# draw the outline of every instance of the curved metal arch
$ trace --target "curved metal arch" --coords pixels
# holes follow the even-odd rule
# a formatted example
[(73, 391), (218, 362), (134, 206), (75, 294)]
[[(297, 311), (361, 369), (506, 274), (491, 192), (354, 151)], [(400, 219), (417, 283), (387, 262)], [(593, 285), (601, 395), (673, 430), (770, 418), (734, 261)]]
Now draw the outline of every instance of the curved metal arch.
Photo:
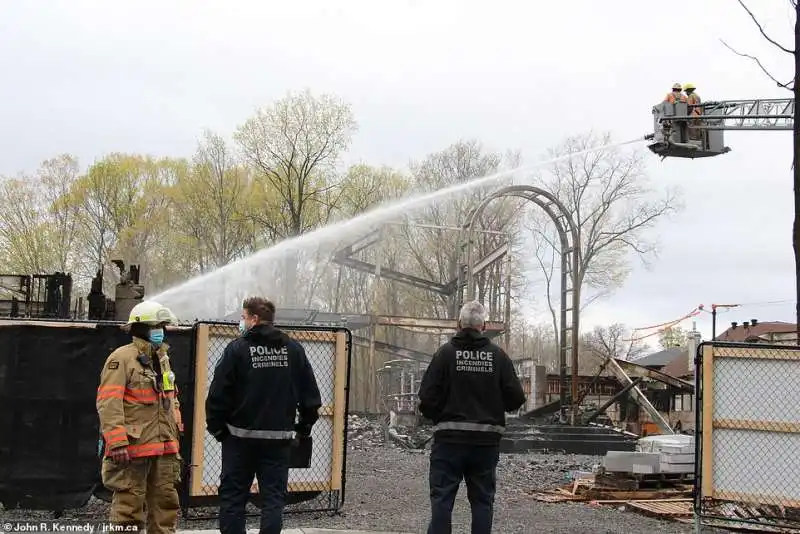
[[(579, 279), (578, 281), (581, 252), (579, 231), (569, 212), (559, 199), (544, 189), (527, 185), (516, 185), (499, 189), (487, 197), (472, 211), (463, 227), (463, 236), (467, 257), (466, 281), (467, 299), (473, 300), (475, 288), (473, 271), (474, 261), (473, 235), (475, 223), (493, 200), (504, 197), (516, 197), (531, 201), (543, 209), (555, 225), (558, 233), (561, 247), (561, 278), (560, 333), (558, 343), (560, 362), (560, 396), (562, 408), (566, 405), (566, 379), (567, 355), (569, 351), (572, 371), (571, 376), (572, 424), (576, 423), (577, 417), (579, 344), (578, 339), (580, 302)], [(568, 312), (570, 312), (570, 320), (568, 324)]]

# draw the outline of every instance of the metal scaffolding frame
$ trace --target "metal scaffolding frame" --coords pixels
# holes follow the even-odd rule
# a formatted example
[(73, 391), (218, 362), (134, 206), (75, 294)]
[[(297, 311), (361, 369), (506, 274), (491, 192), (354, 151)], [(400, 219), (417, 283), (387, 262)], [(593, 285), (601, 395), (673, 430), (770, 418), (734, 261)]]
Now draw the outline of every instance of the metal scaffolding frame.
[[(375, 308), (368, 313), (370, 330), (368, 338), (360, 337), (358, 345), (368, 347), (368, 364), (370, 381), (368, 398), (373, 406), (379, 400), (374, 398), (377, 391), (377, 368), (375, 360), (375, 352), (383, 352), (403, 359), (414, 353), (413, 359), (421, 360), (419, 352), (377, 341), (375, 335), (377, 326), (403, 327), (433, 333), (456, 329), (456, 317), (463, 287), (463, 274), (467, 269), (471, 275), (476, 275), (508, 256), (510, 252), (510, 245), (507, 233), (491, 230), (479, 230), (484, 234), (506, 236), (505, 242), (475, 263), (468, 269), (466, 264), (460, 265), (452, 280), (445, 282), (429, 280), (418, 276), (389, 269), (382, 265), (382, 255), (380, 251), (374, 264), (354, 256), (381, 242), (387, 226), (399, 225), (461, 232), (463, 228), (408, 222), (394, 222), (386, 222), (384, 225), (334, 253), (332, 261), (340, 265), (374, 275), (376, 280), (388, 279), (437, 294), (448, 301), (448, 309), (451, 315), (451, 319), (441, 319), (387, 316), (378, 314)], [(510, 308), (506, 304), (503, 322), (492, 321), (487, 324), (487, 332), (490, 336), (508, 332)]]
[(565, 206), (552, 194), (538, 187), (526, 185), (507, 186), (496, 191), (484, 199), (473, 211), (463, 229), (463, 243), (467, 251), (467, 264), (465, 285), (469, 299), (473, 299), (475, 288), (473, 267), (481, 263), (475, 261), (473, 249), (474, 226), (488, 205), (495, 199), (506, 197), (514, 197), (527, 200), (539, 206), (555, 224), (559, 236), (561, 248), (561, 289), (559, 351), (560, 357), (560, 376), (562, 416), (566, 405), (567, 361), (567, 354), (571, 354), (571, 396), (572, 402), (571, 423), (576, 424), (578, 417), (578, 406), (575, 401), (578, 397), (578, 367), (579, 345), (578, 341), (580, 302), (579, 268), (581, 259), (580, 236), (577, 226)]

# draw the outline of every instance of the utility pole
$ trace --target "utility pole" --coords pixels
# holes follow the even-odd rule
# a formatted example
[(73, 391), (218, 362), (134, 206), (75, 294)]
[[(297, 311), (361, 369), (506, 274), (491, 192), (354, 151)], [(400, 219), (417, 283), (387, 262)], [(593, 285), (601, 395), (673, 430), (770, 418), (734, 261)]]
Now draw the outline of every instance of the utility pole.
[(740, 306), (739, 304), (712, 304), (712, 341), (716, 340), (716, 330), (717, 308), (732, 308)]
[[(506, 258), (505, 267), (505, 279), (504, 320), (506, 325), (505, 332), (505, 347), (507, 351), (511, 351), (511, 301), (512, 279), (512, 271), (513, 265), (510, 247)], [(511, 244), (511, 237), (510, 235), (506, 237), (508, 243)]]
[(717, 306), (716, 304), (712, 304), (712, 341), (714, 341), (716, 337), (716, 324), (717, 310)]
[(793, 90), (795, 103), (793, 125), (793, 167), (794, 189), (794, 202), (795, 214), (793, 230), (793, 246), (795, 259), (796, 279), (796, 344), (800, 346), (800, 221), (797, 220), (800, 216), (800, 166), (798, 166), (798, 159), (800, 155), (800, 117), (796, 103), (800, 100), (800, 2), (795, 5), (796, 16), (795, 23), (794, 69), (795, 67)]

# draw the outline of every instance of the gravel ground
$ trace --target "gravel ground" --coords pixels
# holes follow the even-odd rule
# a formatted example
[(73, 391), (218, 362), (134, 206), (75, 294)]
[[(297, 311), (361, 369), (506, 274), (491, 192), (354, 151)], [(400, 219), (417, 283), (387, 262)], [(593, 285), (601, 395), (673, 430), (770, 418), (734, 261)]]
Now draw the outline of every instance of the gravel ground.
[[(618, 534), (627, 532), (672, 533), (692, 533), (691, 525), (661, 521), (608, 506), (596, 507), (578, 503), (539, 503), (522, 491), (548, 489), (565, 482), (569, 473), (577, 469), (586, 470), (599, 461), (597, 457), (551, 454), (525, 454), (521, 455), (502, 455), (498, 473), (498, 492), (495, 510), (494, 531), (503, 534), (526, 533)], [(429, 510), (427, 486), (428, 451), (405, 451), (392, 446), (362, 443), (351, 448), (348, 454), (346, 498), (344, 507), (340, 514), (333, 516), (326, 514), (286, 514), (285, 528), (298, 527), (373, 529), (420, 533), (425, 531)], [(469, 509), (463, 484), (454, 509), (454, 532), (469, 532)], [(88, 512), (103, 518), (107, 513), (107, 504), (94, 499), (85, 509), (65, 513), (66, 518), (77, 515), (85, 520)], [(0, 511), (0, 520), (50, 518), (50, 514), (21, 510)], [(216, 521), (182, 519), (180, 527), (188, 529), (217, 528)], [(251, 527), (257, 527), (257, 517), (249, 520)]]
[[(534, 501), (523, 489), (549, 489), (566, 482), (567, 475), (573, 470), (590, 468), (600, 459), (586, 456), (526, 454), (522, 455), (503, 455), (498, 470), (498, 491), (495, 508), (494, 532), (506, 534), (553, 533), (619, 534), (627, 532), (643, 532), (673, 534), (693, 532), (690, 525), (664, 522), (610, 507), (591, 507), (585, 504), (560, 503), (551, 504)], [(428, 452), (409, 452), (389, 447), (349, 452), (346, 502), (340, 517), (288, 517), (287, 526), (318, 526), (322, 528), (339, 528), (396, 530), (411, 533), (425, 533), (429, 510), (427, 480)], [(457, 498), (453, 516), (453, 532), (469, 532), (470, 512), (463, 484)]]

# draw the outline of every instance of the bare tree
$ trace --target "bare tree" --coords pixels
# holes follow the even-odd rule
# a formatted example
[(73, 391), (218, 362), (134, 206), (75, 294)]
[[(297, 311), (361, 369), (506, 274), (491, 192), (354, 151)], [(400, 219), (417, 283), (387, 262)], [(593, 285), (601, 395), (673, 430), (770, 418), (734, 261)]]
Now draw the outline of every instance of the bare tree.
[[(558, 238), (555, 228), (543, 229), (547, 223), (544, 219), (544, 214), (540, 213), (530, 218), (526, 218), (525, 226), (535, 237), (533, 241), (533, 256), (536, 266), (540, 271), (543, 278), (546, 305), (551, 317), (552, 334), (558, 337), (558, 320), (556, 310), (556, 300), (558, 293), (554, 293), (555, 276), (557, 272), (556, 266), (559, 265), (556, 258), (560, 258), (560, 246), (556, 246)], [(531, 284), (529, 284), (527, 290), (531, 291)], [(530, 225), (533, 221), (537, 221), (534, 226)]]
[(79, 177), (80, 171), (78, 160), (69, 154), (64, 154), (43, 162), (38, 173), (38, 178), (42, 195), (48, 206), (48, 213), (45, 219), (49, 224), (50, 231), (53, 232), (54, 246), (52, 253), (56, 256), (56, 263), (58, 269), (65, 272), (77, 268), (80, 256), (75, 247), (80, 240), (80, 209), (67, 201), (70, 189)]
[(792, 56), (794, 61), (794, 74), (791, 81), (784, 82), (780, 81), (780, 77), (775, 75), (755, 56), (743, 53), (738, 51), (723, 41), (724, 45), (737, 55), (750, 59), (758, 66), (763, 73), (779, 87), (791, 91), (795, 102), (793, 124), (793, 158), (792, 162), (795, 216), (793, 226), (792, 241), (795, 259), (796, 281), (796, 319), (797, 327), (796, 332), (797, 342), (800, 346), (800, 219), (800, 166), (796, 165), (800, 153), (800, 124), (797, 103), (800, 98), (800, 5), (797, 0), (789, 0), (789, 4), (795, 11), (794, 38), (794, 48), (788, 47), (769, 35), (759, 21), (757, 17), (742, 0), (737, 0), (740, 5), (751, 19), (764, 39), (780, 51)]
[(174, 188), (175, 198), (174, 208), (178, 230), (192, 243), (201, 271), (220, 267), (241, 256), (253, 242), (252, 224), (246, 218), (248, 214), (250, 185), (246, 170), (240, 166), (221, 137), (211, 132), (205, 132), (196, 152), (190, 171), (181, 176)]
[[(519, 165), (520, 157), (518, 153), (497, 153), (488, 151), (477, 139), (459, 141), (438, 152), (429, 155), (422, 161), (412, 165), (415, 187), (424, 190), (431, 190), (454, 185), (475, 178), (495, 173), (504, 165), (514, 167)], [(457, 274), (459, 263), (463, 258), (457, 233), (450, 230), (440, 229), (432, 231), (416, 229), (413, 224), (405, 226), (403, 240), (408, 249), (409, 264), (406, 269), (421, 272), (427, 280), (447, 282)], [(499, 246), (501, 241), (509, 237), (513, 240), (520, 228), (519, 219), (524, 202), (518, 199), (506, 198), (496, 200), (486, 208), (481, 218), (476, 223), (473, 234), (475, 258), (479, 258)], [(487, 196), (493, 192), (494, 187), (482, 187), (427, 207), (419, 213), (428, 225), (456, 228), (462, 227), (474, 208)], [(476, 297), (487, 305), (490, 315), (498, 314), (496, 293), (491, 287), (503, 287), (496, 282), (502, 276), (501, 265), (497, 263), (476, 277)], [(449, 304), (444, 297), (418, 292), (421, 299), (427, 302), (433, 313), (440, 317), (449, 314)], [(481, 233), (481, 229), (505, 232), (505, 236)]]
[(557, 368), (557, 343), (552, 330), (547, 323), (534, 324), (526, 320), (522, 310), (514, 310), (511, 323), (512, 336), (510, 346), (506, 349), (513, 359), (527, 359), (534, 360), (537, 365), (544, 365), (549, 372), (555, 372)]
[[(542, 186), (562, 202), (577, 226), (580, 242), (581, 260), (577, 268), (577, 289), (581, 290), (582, 309), (598, 299), (610, 294), (623, 283), (630, 271), (629, 257), (632, 251), (647, 265), (657, 251), (656, 242), (648, 234), (659, 220), (672, 214), (681, 208), (677, 194), (669, 191), (658, 195), (648, 187), (641, 156), (638, 152), (623, 154), (612, 148), (596, 151), (564, 161), (553, 166), (548, 177), (541, 180)], [(533, 247), (536, 267), (544, 276), (547, 305), (556, 332), (557, 326), (556, 302), (552, 296), (554, 275), (561, 268), (555, 259), (560, 258), (561, 247), (554, 225), (542, 210), (534, 208), (528, 214), (526, 225), (533, 234)], [(591, 147), (611, 143), (610, 136), (606, 135), (599, 141), (592, 133), (569, 139), (550, 153), (554, 157), (579, 152)], [(594, 293), (584, 292), (585, 287), (593, 289)]]
[[(157, 160), (150, 157), (130, 154), (115, 153), (109, 155), (90, 166), (86, 174), (78, 178), (69, 189), (69, 193), (63, 200), (63, 206), (79, 210), (80, 236), (84, 241), (84, 258), (82, 262), (82, 277), (90, 278), (100, 269), (110, 268), (113, 274), (117, 269), (110, 264), (114, 258), (122, 259), (126, 264), (141, 263), (143, 268), (143, 284), (151, 285), (150, 253), (165, 231), (164, 224), (170, 203), (168, 196), (164, 194), (166, 189), (173, 181), (173, 174), (164, 171), (175, 162), (167, 158)], [(106, 283), (110, 285), (113, 280), (106, 278)]]
[(607, 358), (612, 358), (630, 361), (639, 357), (649, 350), (649, 347), (644, 343), (631, 337), (631, 333), (623, 324), (615, 323), (606, 328), (602, 327), (597, 327), (591, 332), (583, 336), (585, 346), (600, 356)]

